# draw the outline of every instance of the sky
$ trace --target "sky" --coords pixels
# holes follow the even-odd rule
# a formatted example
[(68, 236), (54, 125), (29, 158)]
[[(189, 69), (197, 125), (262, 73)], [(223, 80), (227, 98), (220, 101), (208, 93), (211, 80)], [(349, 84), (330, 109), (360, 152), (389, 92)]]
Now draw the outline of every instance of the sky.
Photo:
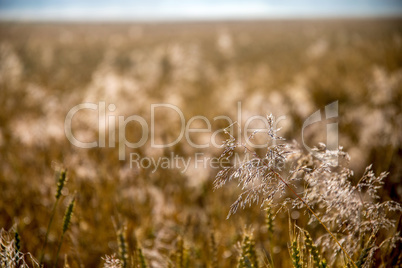
[(106, 21), (110, 20), (124, 21), (173, 20), (204, 20), (237, 19), (300, 18), (345, 17), (375, 17), (392, 16), (402, 17), (402, 0), (141, 0), (115, 0), (111, 1), (99, 0), (0, 0), (0, 20), (53, 20)]

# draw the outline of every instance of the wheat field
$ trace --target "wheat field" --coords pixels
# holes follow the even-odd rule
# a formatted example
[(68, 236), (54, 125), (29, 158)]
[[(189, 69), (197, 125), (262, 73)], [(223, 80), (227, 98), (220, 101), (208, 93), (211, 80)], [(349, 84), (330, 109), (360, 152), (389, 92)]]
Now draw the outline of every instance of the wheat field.
[[(346, 20), (281, 20), (226, 22), (115, 23), (0, 23), (0, 32), (0, 264), (4, 267), (164, 267), (401, 267), (402, 137), (402, 24), (400, 19), (350, 19)], [(236, 126), (244, 127), (247, 117), (272, 115), (267, 121), (282, 117), (277, 130), (271, 123), (267, 127), (271, 147), (252, 149), (225, 134), (223, 129)], [(151, 137), (156, 144), (173, 143), (180, 134), (183, 126), (176, 110), (168, 107), (151, 110), (158, 104), (169, 104), (182, 112), (186, 124), (195, 129), (206, 129), (206, 121), (190, 119), (200, 115), (211, 122), (209, 133), (193, 132), (166, 148), (154, 148)], [(97, 111), (86, 109), (75, 113), (71, 125), (74, 137), (83, 143), (98, 142), (96, 148), (80, 148), (72, 144), (65, 132), (66, 117), (71, 109), (83, 103), (92, 103)], [(326, 143), (328, 123), (337, 123), (338, 143), (343, 149), (334, 153), (340, 157), (337, 167), (331, 166), (326, 159), (334, 156), (319, 143)], [(302, 131), (307, 118), (319, 109), (325, 118), (325, 107), (337, 101), (337, 117), (321, 121)], [(125, 119), (132, 115), (141, 117), (149, 128), (144, 145), (131, 149), (125, 142), (138, 143), (144, 137), (142, 121), (132, 121), (121, 127)], [(232, 158), (236, 154), (252, 157), (236, 165)], [(283, 162), (283, 167), (271, 167), (264, 161)], [(225, 165), (212, 165), (211, 159), (228, 160)], [(168, 159), (164, 167), (158, 159)]]

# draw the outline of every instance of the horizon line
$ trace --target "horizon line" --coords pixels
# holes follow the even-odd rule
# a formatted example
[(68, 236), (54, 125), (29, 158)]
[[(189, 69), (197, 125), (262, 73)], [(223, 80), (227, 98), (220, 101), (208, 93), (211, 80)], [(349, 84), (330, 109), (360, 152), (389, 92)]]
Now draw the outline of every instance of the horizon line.
[(343, 14), (321, 15), (300, 15), (252, 16), (191, 16), (193, 17), (185, 16), (180, 16), (136, 17), (58, 17), (51, 16), (47, 17), (39, 17), (34, 16), (30, 17), (12, 17), (4, 16), (0, 11), (0, 22), (3, 23), (49, 23), (53, 22), (58, 23), (149, 23), (156, 22), (154, 23), (167, 22), (209, 22), (232, 21), (258, 21), (291, 20), (336, 20), (349, 19), (353, 20), (368, 19), (402, 19), (402, 12), (398, 12), (385, 14)]

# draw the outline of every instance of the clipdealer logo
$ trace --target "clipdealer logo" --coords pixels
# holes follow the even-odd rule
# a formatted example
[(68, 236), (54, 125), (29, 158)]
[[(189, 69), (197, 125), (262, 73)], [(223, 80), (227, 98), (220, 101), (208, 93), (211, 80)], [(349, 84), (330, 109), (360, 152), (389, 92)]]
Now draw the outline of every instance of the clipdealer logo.
[[(149, 114), (149, 122), (143, 117), (139, 115), (126, 116), (110, 114), (118, 109), (115, 104), (111, 103), (106, 106), (106, 102), (102, 101), (97, 103), (82, 103), (77, 105), (70, 109), (66, 116), (64, 124), (65, 135), (72, 145), (83, 149), (96, 148), (115, 148), (118, 143), (119, 160), (126, 160), (126, 148), (140, 148), (148, 143), (151, 148), (167, 148), (172, 147), (178, 143), (184, 138), (190, 146), (196, 149), (201, 149), (213, 147), (220, 148), (222, 144), (217, 143), (217, 135), (226, 131), (233, 136), (235, 128), (237, 127), (237, 139), (239, 142), (246, 143), (253, 148), (263, 148), (267, 147), (269, 142), (262, 144), (255, 144), (251, 137), (253, 133), (260, 132), (267, 132), (269, 125), (267, 118), (260, 115), (251, 116), (245, 120), (242, 115), (242, 107), (239, 101), (237, 105), (237, 116), (236, 121), (226, 115), (219, 115), (214, 117), (212, 121), (224, 120), (228, 127), (212, 131), (211, 121), (203, 115), (192, 116), (187, 122), (180, 108), (172, 104), (163, 103), (151, 104)], [(163, 112), (162, 109), (168, 109), (172, 112), (176, 113), (180, 123), (180, 127), (179, 132), (175, 140), (165, 144), (158, 144), (155, 137), (156, 121), (156, 116), (158, 112)], [(84, 142), (77, 139), (72, 128), (72, 123), (74, 116), (78, 117), (81, 110), (87, 110), (97, 113), (98, 133), (98, 139), (90, 142)], [(301, 138), (304, 148), (315, 156), (319, 158), (320, 154), (308, 146), (305, 141), (304, 132), (307, 127), (320, 121), (322, 121), (321, 112), (318, 110), (307, 118), (303, 125), (301, 133)], [(327, 140), (326, 149), (336, 151), (338, 148), (338, 123), (329, 123), (326, 128)], [(131, 122), (135, 122), (141, 126), (136, 129), (141, 134), (141, 138), (135, 142), (128, 141), (126, 137), (126, 127)], [(325, 119), (329, 119), (338, 117), (338, 100), (325, 106)], [(209, 142), (202, 144), (195, 143), (189, 135), (192, 134), (209, 134)], [(288, 117), (284, 115), (274, 119), (274, 129), (278, 129), (277, 125)], [(205, 128), (191, 128), (192, 124), (197, 121), (202, 122)], [(251, 127), (255, 121), (262, 123), (264, 127), (258, 128)], [(140, 157), (132, 153), (130, 160)], [(187, 163), (185, 159), (182, 163)]]
[[(175, 105), (163, 103), (150, 105), (150, 123), (144, 117), (137, 115), (133, 115), (126, 117), (122, 115), (117, 116), (110, 114), (107, 115), (107, 111), (112, 112), (116, 111), (116, 105), (110, 104), (106, 107), (106, 102), (97, 103), (85, 103), (79, 104), (70, 109), (65, 118), (64, 127), (65, 134), (70, 143), (77, 147), (86, 149), (93, 148), (102, 148), (107, 147), (112, 148), (116, 148), (116, 121), (117, 123), (119, 160), (125, 160), (126, 154), (126, 148), (139, 148), (145, 145), (149, 140), (151, 148), (167, 148), (172, 147), (185, 138), (189, 145), (196, 149), (208, 148), (212, 146), (219, 149), (222, 145), (217, 143), (217, 135), (224, 132), (225, 128), (212, 131), (212, 126), (209, 119), (201, 115), (193, 116), (186, 122), (183, 112)], [(232, 120), (229, 116), (223, 115), (215, 116), (212, 121), (225, 120), (228, 126), (233, 126), (227, 129), (231, 135), (234, 135), (234, 124), (238, 126), (239, 139), (243, 140), (255, 148), (264, 148), (268, 144), (254, 144), (250, 138), (250, 134), (257, 131), (265, 132), (268, 127), (268, 122), (265, 117), (258, 115), (250, 117), (246, 120), (242, 130), (242, 111), (241, 102), (238, 102), (237, 121)], [(160, 144), (156, 143), (155, 130), (157, 126), (155, 125), (157, 111), (162, 108), (169, 109), (177, 114), (180, 121), (180, 130), (178, 135), (175, 140), (166, 144)], [(79, 116), (80, 111), (85, 109), (97, 112), (98, 122), (98, 140), (87, 142), (80, 141), (74, 135), (72, 127), (73, 116)], [(134, 121), (140, 125), (141, 138), (136, 142), (131, 142), (127, 140), (125, 135), (127, 124)], [(210, 139), (208, 143), (198, 144), (193, 141), (190, 136), (191, 133), (205, 133), (210, 134)], [(251, 128), (251, 124), (255, 121), (259, 121), (263, 123), (264, 127), (260, 129)], [(205, 124), (206, 128), (190, 128), (195, 121), (199, 121)], [(282, 120), (286, 119), (286, 116), (282, 116), (276, 119), (275, 125)], [(106, 146), (106, 132), (108, 132), (108, 142)], [(109, 128), (105, 129), (108, 124)]]

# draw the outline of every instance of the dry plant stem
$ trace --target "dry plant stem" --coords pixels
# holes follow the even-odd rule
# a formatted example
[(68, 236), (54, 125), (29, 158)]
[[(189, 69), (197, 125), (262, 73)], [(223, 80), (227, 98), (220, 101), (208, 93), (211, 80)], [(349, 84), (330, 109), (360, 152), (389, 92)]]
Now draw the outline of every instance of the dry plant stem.
[(285, 184), (287, 188), (291, 190), (291, 191), (307, 208), (315, 217), (319, 222), (331, 236), (345, 254), (355, 268), (358, 268), (352, 259), (333, 234), (322, 221), (320, 218), (311, 208), (296, 192), (280, 175), (271, 169), (271, 171), (281, 182)]
[[(284, 183), (287, 188), (299, 199), (314, 216), (324, 228), (331, 236), (334, 240), (336, 242), (347, 257), (355, 268), (358, 268), (350, 256), (342, 246), (339, 241), (338, 241), (334, 235), (322, 221), (320, 218), (311, 208), (296, 192), (279, 174), (270, 168), (270, 171), (283, 183)], [(259, 157), (255, 152), (249, 149), (246, 145), (242, 144), (241, 144), (243, 148), (245, 148), (248, 152), (252, 153), (255, 157)]]

